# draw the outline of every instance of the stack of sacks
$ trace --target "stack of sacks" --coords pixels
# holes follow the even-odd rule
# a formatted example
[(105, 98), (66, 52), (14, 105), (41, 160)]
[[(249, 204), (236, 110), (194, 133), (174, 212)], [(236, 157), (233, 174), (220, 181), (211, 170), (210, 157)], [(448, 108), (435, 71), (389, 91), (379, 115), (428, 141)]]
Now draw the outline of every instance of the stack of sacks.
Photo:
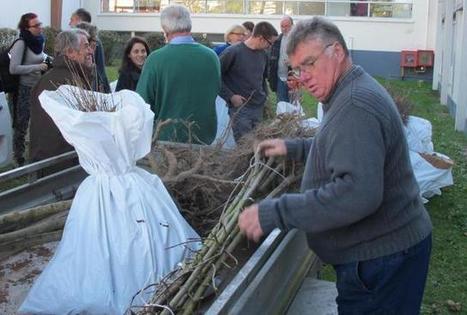
[(440, 188), (453, 185), (452, 170), (453, 163), (450, 158), (440, 153), (434, 152), (432, 140), (432, 128), (431, 124), (428, 120), (414, 116), (409, 116), (408, 122), (405, 128), (407, 140), (409, 148), (410, 157), (415, 176), (420, 188), (420, 192), (424, 202), (428, 202), (427, 198), (431, 198), (432, 196), (441, 194)]

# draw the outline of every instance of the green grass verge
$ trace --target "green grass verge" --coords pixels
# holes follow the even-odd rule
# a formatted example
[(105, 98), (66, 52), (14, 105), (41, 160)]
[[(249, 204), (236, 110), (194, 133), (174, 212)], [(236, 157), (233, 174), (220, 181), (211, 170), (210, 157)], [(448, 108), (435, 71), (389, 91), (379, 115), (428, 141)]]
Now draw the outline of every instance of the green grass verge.
[[(433, 248), (430, 266), (422, 308), (422, 314), (467, 314), (467, 138), (462, 133), (454, 131), (454, 120), (449, 114), (446, 106), (440, 105), (438, 92), (432, 91), (430, 83), (412, 81), (380, 80), (383, 85), (390, 85), (398, 94), (407, 95), (414, 106), (410, 114), (428, 119), (432, 123), (434, 150), (447, 155), (456, 162), (453, 169), (454, 185), (443, 189), (442, 195), (433, 197), (426, 205), (432, 219), (434, 228), (433, 235)], [(308, 113), (316, 114), (316, 102), (310, 97), (305, 97), (303, 105)], [(331, 266), (326, 266), (322, 272), (322, 278), (335, 282), (335, 276)], [(456, 311), (456, 306), (449, 305), (448, 300), (460, 304), (461, 309)]]

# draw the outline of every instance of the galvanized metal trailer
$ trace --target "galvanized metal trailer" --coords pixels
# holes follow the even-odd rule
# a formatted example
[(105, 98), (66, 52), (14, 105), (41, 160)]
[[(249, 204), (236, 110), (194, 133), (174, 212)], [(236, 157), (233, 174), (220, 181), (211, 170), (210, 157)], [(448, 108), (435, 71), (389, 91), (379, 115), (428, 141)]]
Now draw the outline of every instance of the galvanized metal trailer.
[[(275, 229), (261, 244), (213, 301), (203, 312), (208, 314), (282, 314), (286, 312), (306, 276), (315, 277), (321, 265), (316, 255), (308, 249), (304, 234), (295, 230), (285, 233)], [(70, 199), (74, 194), (80, 183), (87, 175), (79, 165), (59, 171), (43, 178), (38, 178), (37, 174), (46, 168), (76, 158), (76, 152), (70, 152), (55, 157), (8, 171), (0, 174), (0, 183), (23, 178), (24, 183), (0, 193), (0, 214), (61, 200)]]

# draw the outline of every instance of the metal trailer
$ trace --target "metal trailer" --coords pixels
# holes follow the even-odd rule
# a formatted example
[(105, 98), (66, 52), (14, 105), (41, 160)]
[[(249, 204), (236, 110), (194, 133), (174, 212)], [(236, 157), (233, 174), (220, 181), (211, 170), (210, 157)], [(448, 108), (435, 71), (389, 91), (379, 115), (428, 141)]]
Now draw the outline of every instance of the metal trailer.
[[(286, 312), (306, 276), (316, 276), (321, 264), (316, 255), (308, 249), (304, 234), (295, 230), (285, 233), (275, 229), (261, 244), (234, 276), (224, 289), (203, 312), (210, 315), (217, 314), (282, 314)], [(81, 182), (87, 175), (81, 167), (77, 165), (38, 179), (36, 174), (47, 167), (53, 166), (61, 162), (76, 158), (76, 152), (70, 152), (55, 157), (8, 171), (0, 174), (0, 183), (26, 177), (26, 183), (0, 193), (0, 214), (52, 202), (71, 198)]]

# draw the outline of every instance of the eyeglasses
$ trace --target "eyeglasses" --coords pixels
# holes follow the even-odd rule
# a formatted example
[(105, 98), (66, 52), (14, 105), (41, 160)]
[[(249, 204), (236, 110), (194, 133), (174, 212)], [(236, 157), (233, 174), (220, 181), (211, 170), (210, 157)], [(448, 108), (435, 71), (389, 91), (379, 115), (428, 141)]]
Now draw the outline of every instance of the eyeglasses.
[(245, 36), (247, 34), (236, 32), (231, 32), (233, 33), (229, 33), (232, 34), (241, 36)]
[(314, 67), (316, 63), (326, 50), (328, 48), (334, 45), (337, 42), (332, 42), (334, 43), (327, 44), (323, 49), (318, 56), (313, 58), (312, 56), (307, 57), (303, 63), (296, 68), (292, 69), (293, 76), (297, 77), (298, 78), (300, 77), (302, 72), (310, 72)]
[(265, 37), (262, 38), (269, 44), (269, 46), (273, 47), (271, 46), (274, 44), (268, 39)]
[(29, 26), (29, 28), (40, 28), (42, 25), (42, 23), (39, 23)]

